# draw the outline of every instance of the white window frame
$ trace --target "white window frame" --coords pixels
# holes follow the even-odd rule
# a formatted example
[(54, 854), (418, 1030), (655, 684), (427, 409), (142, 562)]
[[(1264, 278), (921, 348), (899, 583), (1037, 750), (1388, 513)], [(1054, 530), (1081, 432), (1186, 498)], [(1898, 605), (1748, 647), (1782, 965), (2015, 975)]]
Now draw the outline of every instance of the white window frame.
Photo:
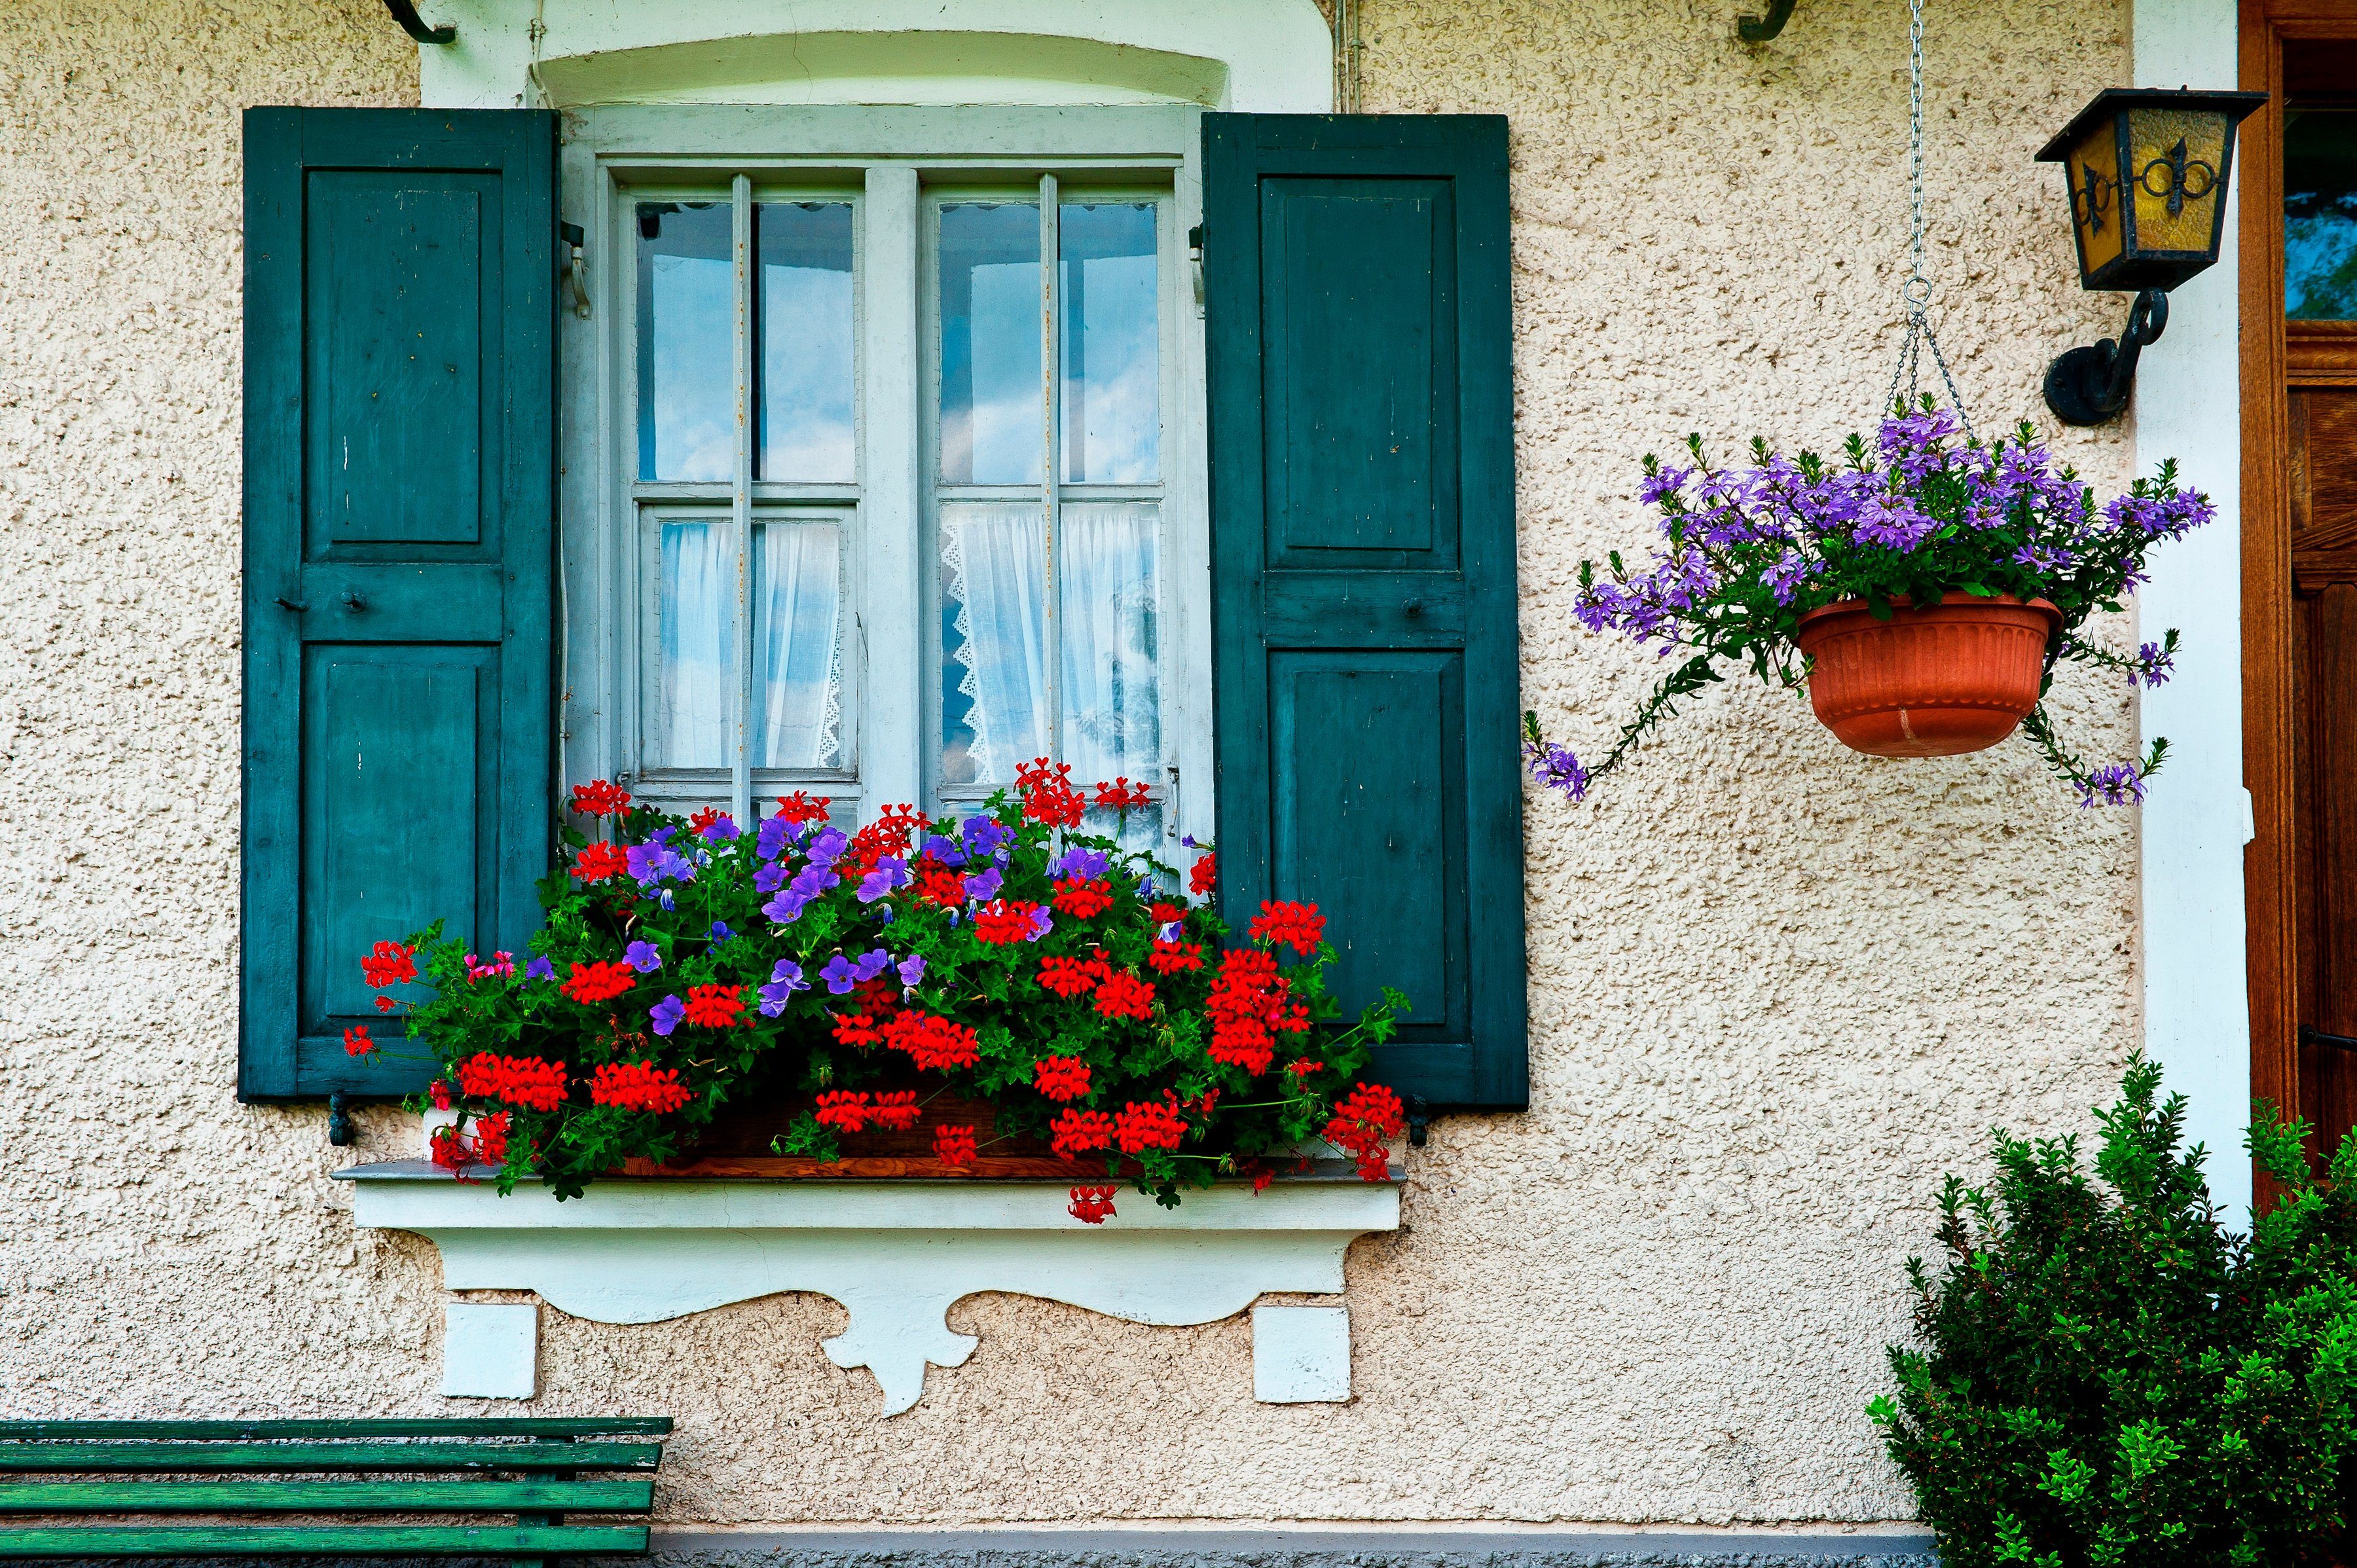
[[(736, 767), (726, 792), (638, 778), (640, 500), (727, 505), (740, 525), (776, 508), (848, 516), (845, 755), (852, 771), (793, 778), (864, 822), (902, 800), (939, 811), (945, 802), (930, 769), (941, 736), (938, 567), (934, 531), (936, 325), (922, 228), (936, 207), (928, 193), (992, 184), (1103, 191), (1110, 197), (1168, 192), (1158, 235), (1164, 324), (1159, 639), (1164, 772), (1165, 858), (1176, 863), (1181, 836), (1211, 837), (1211, 773), (1208, 541), (1202, 337), (1187, 236), (1200, 221), (1200, 110), (1186, 105), (1060, 109), (619, 106), (565, 113), (560, 207), (584, 232), (590, 311), (562, 317), (563, 746), (565, 780), (628, 776), (639, 792), (662, 804), (727, 803), (741, 814), (779, 786)], [(847, 199), (854, 204), (857, 470), (853, 487), (748, 483), (742, 457), (736, 485), (651, 485), (638, 482), (634, 399), (635, 201), (676, 199), (690, 189), (701, 199), (726, 190), (747, 200)]]

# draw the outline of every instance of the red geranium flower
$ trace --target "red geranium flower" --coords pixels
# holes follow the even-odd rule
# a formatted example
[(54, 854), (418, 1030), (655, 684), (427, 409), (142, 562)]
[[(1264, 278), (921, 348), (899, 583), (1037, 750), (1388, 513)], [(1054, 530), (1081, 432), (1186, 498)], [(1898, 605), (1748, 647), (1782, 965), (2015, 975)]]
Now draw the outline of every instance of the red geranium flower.
[(864, 1092), (831, 1091), (818, 1095), (814, 1119), (820, 1125), (834, 1128), (845, 1133), (859, 1133), (870, 1113), (869, 1097)]
[(1134, 1155), (1148, 1149), (1174, 1150), (1178, 1147), (1187, 1125), (1174, 1107), (1165, 1104), (1129, 1102), (1114, 1119), (1114, 1139), (1123, 1153)]
[(456, 1172), (469, 1163), (472, 1151), (456, 1124), (446, 1124), (434, 1129), (430, 1148), (433, 1163), (438, 1167)]
[(907, 1052), (920, 1069), (944, 1070), (973, 1066), (979, 1060), (979, 1036), (974, 1029), (931, 1014), (911, 1010), (903, 1013), (882, 1027), (883, 1043)]
[(576, 880), (587, 884), (600, 883), (621, 874), (627, 870), (627, 854), (619, 845), (601, 842), (589, 844), (577, 853), (572, 875)]
[(878, 1125), (893, 1131), (904, 1131), (915, 1126), (920, 1113), (915, 1090), (877, 1092), (869, 1114), (869, 1119)]
[(1095, 806), (1105, 809), (1123, 810), (1143, 807), (1151, 803), (1150, 787), (1143, 783), (1133, 784), (1124, 776), (1109, 783), (1101, 781), (1095, 786)]
[(1102, 1224), (1105, 1219), (1115, 1215), (1114, 1200), (1117, 1188), (1113, 1186), (1077, 1186), (1071, 1188), (1068, 1212), (1075, 1219), (1089, 1224)]
[(355, 1058), (367, 1056), (376, 1050), (378, 1043), (371, 1038), (366, 1025), (348, 1027), (343, 1033), (343, 1040), (348, 1055)]
[(1050, 1057), (1034, 1063), (1035, 1082), (1041, 1095), (1055, 1101), (1067, 1101), (1081, 1098), (1089, 1092), (1091, 1079), (1090, 1068), (1077, 1057)]
[(934, 863), (920, 861), (917, 871), (916, 896), (920, 901), (948, 908), (958, 908), (965, 899), (963, 877), (958, 873)]
[(806, 790), (797, 790), (791, 797), (780, 797), (776, 815), (793, 824), (823, 820), (828, 816), (832, 802), (830, 798), (812, 799)]
[(593, 1004), (613, 999), (632, 988), (636, 982), (636, 973), (624, 961), (586, 963), (576, 961), (570, 965), (570, 974), (561, 988), (564, 994), (581, 1004)]
[(1336, 1105), (1334, 1114), (1321, 1134), (1329, 1144), (1353, 1155), (1362, 1180), (1382, 1181), (1388, 1175), (1386, 1140), (1400, 1133), (1405, 1125), (1404, 1108), (1396, 1093), (1383, 1085), (1359, 1083)]
[(483, 1164), (501, 1165), (506, 1161), (511, 1118), (508, 1112), (500, 1112), (491, 1115), (476, 1119), (476, 1155)]
[(1249, 933), (1253, 939), (1275, 944), (1281, 942), (1293, 948), (1296, 952), (1305, 956), (1316, 953), (1321, 942), (1324, 919), (1314, 904), (1263, 901), (1260, 914), (1250, 923)]
[(384, 987), (412, 981), (416, 977), (417, 970), (414, 959), (414, 949), (396, 941), (379, 941), (361, 961), (366, 983), (371, 987)]
[(1150, 914), (1153, 923), (1159, 926), (1183, 920), (1188, 911), (1183, 906), (1160, 900), (1152, 903)]
[(430, 1101), (436, 1110), (448, 1111), (452, 1105), (451, 1085), (447, 1079), (438, 1078), (430, 1084), (428, 1093)]
[(1051, 901), (1055, 909), (1082, 919), (1092, 918), (1114, 903), (1109, 882), (1103, 878), (1084, 882), (1078, 878), (1068, 878), (1055, 883), (1056, 890)]
[(593, 817), (619, 815), (627, 811), (632, 798), (628, 791), (604, 779), (598, 779), (573, 788), (574, 809), (577, 813)]
[(690, 831), (698, 835), (719, 820), (721, 813), (716, 808), (707, 806), (699, 809), (690, 816)]
[(1029, 939), (1033, 935), (1034, 918), (1041, 910), (1039, 905), (1025, 901), (1002, 899), (994, 900), (974, 913), (974, 925), (977, 939), (988, 945), (1006, 945)]
[(940, 1124), (933, 1129), (932, 1141), (935, 1157), (943, 1164), (957, 1166), (972, 1165), (976, 1156), (976, 1144), (974, 1129), (971, 1124)]
[(1287, 1072), (1305, 1079), (1312, 1073), (1324, 1070), (1324, 1064), (1318, 1060), (1304, 1058), (1289, 1064), (1286, 1069)]
[(724, 1028), (743, 1021), (744, 1007), (741, 985), (707, 984), (691, 987), (683, 1015), (684, 1023), (703, 1027)]
[(630, 1063), (608, 1063), (598, 1066), (592, 1075), (590, 1096), (593, 1104), (664, 1114), (683, 1108), (694, 1100), (694, 1093), (681, 1082), (677, 1069), (656, 1069), (650, 1061)]
[(1091, 992), (1112, 972), (1103, 960), (1049, 956), (1040, 960), (1039, 983), (1043, 988), (1060, 997), (1070, 998)]
[(1217, 877), (1216, 854), (1207, 853), (1197, 859), (1189, 871), (1189, 894), (1198, 897), (1208, 896), (1215, 890)]
[(1068, 1108), (1060, 1113), (1051, 1124), (1051, 1148), (1060, 1156), (1069, 1160), (1077, 1153), (1108, 1148), (1113, 1142), (1116, 1129), (1114, 1118), (1104, 1112)]
[(376, 1010), (382, 1014), (389, 1014), (394, 1010), (395, 1004), (391, 997), (380, 994), (375, 1000)]
[(1155, 993), (1154, 985), (1127, 972), (1116, 972), (1098, 986), (1095, 1005), (1096, 1011), (1105, 1016), (1144, 1020), (1150, 1017)]
[(1158, 940), (1154, 943), (1147, 961), (1149, 965), (1157, 973), (1165, 974), (1196, 971), (1203, 968), (1202, 947), (1198, 943), (1176, 942)]
[(1054, 765), (1043, 757), (1017, 767), (1017, 783), (1026, 819), (1065, 829), (1080, 826), (1085, 812), (1086, 800), (1069, 784), (1070, 765)]
[(457, 1068), (461, 1091), (473, 1098), (493, 1100), (544, 1112), (554, 1111), (566, 1099), (567, 1080), (565, 1063), (547, 1061), (538, 1057), (512, 1058), (480, 1051)]

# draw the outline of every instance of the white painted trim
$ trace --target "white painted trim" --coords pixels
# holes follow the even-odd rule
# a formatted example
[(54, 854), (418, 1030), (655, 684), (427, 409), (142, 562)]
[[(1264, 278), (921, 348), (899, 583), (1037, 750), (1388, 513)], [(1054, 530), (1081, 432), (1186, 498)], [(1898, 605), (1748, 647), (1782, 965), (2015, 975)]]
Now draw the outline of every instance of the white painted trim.
[(910, 1409), (921, 1395), (926, 1365), (961, 1366), (977, 1341), (947, 1327), (945, 1312), (963, 1295), (986, 1291), (1028, 1294), (1148, 1325), (1200, 1325), (1241, 1312), (1264, 1292), (1337, 1294), (1344, 1290), (1343, 1254), (1359, 1235), (1398, 1228), (1398, 1186), (1350, 1179), (1282, 1181), (1257, 1194), (1239, 1185), (1190, 1193), (1170, 1210), (1129, 1189), (1118, 1194), (1116, 1215), (1095, 1228), (1071, 1219), (1065, 1183), (606, 1180), (563, 1204), (538, 1187), (502, 1196), (489, 1183), (461, 1183), (421, 1162), (398, 1162), (337, 1172), (355, 1183), (354, 1219), (361, 1227), (415, 1230), (440, 1249), (447, 1289), (532, 1290), (561, 1311), (604, 1323), (651, 1323), (780, 1292), (807, 1291), (832, 1296), (851, 1313), (846, 1330), (822, 1346), (837, 1367), (874, 1370), (889, 1415)]
[(1174, 6), (1144, 0), (866, 0), (855, 8), (826, 0), (666, 0), (666, 4), (607, 3), (548, 5), (543, 0), (441, 0), (434, 18), (456, 26), (453, 44), (419, 46), (421, 102), (428, 107), (575, 106), (626, 102), (864, 103), (888, 104), (1178, 102), (1251, 112), (1327, 113), (1333, 105), (1332, 39), (1314, 0), (1193, 0)]
[[(2189, 1096), (2189, 1137), (2208, 1146), (2210, 1190), (2229, 1213), (2246, 1212), (2251, 1197), (2251, 1165), (2243, 1151), (2251, 1088), (2244, 936), (2244, 850), (2252, 812), (2242, 778), (2240, 497), (2241, 443), (2236, 217), (2232, 190), (2220, 262), (2171, 295), (2169, 325), (2160, 341), (2145, 351), (2136, 382), (2134, 413), (2138, 472), (2150, 473), (2164, 457), (2177, 457), (2186, 481), (2208, 492), (2218, 507), (2214, 523), (2155, 553), (2152, 578), (2136, 602), (2144, 638), (2175, 626), (2184, 635), (2174, 678), (2142, 702), (2144, 736), (2168, 736), (2171, 754), (2141, 813), (2145, 1039), (2147, 1053), (2165, 1066), (2167, 1088)], [(2133, 0), (2134, 80), (2142, 86), (2236, 87), (2236, 0)]]

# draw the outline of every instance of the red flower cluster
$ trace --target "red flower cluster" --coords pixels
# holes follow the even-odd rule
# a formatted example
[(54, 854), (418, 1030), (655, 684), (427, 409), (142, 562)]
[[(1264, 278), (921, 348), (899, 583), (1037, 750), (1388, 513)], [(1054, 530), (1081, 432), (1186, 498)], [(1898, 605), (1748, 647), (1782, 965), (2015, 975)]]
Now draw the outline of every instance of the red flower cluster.
[(919, 900), (947, 908), (958, 908), (964, 900), (963, 880), (960, 875), (928, 857), (921, 857), (916, 865), (916, 896)]
[(590, 1096), (593, 1104), (662, 1114), (678, 1111), (692, 1101), (694, 1094), (681, 1082), (678, 1069), (654, 1068), (650, 1061), (629, 1063), (608, 1063), (598, 1066), (592, 1075)]
[(1146, 962), (1157, 973), (1165, 974), (1197, 971), (1203, 968), (1202, 944), (1156, 940)]
[(1040, 960), (1039, 984), (1053, 994), (1068, 999), (1089, 993), (1111, 975), (1110, 966), (1101, 956), (1086, 959), (1049, 956)]
[(1212, 1037), (1207, 1052), (1213, 1059), (1256, 1075), (1268, 1069), (1274, 1057), (1274, 1027), (1280, 1024), (1286, 983), (1276, 972), (1275, 961), (1265, 953), (1243, 949), (1227, 951), (1203, 1006), (1212, 1024)]
[(886, 805), (877, 819), (856, 831), (842, 859), (845, 872), (856, 866), (862, 875), (874, 869), (883, 855), (905, 855), (909, 848), (911, 834), (931, 827), (931, 819), (906, 803)]
[(511, 1120), (510, 1112), (501, 1112), (476, 1119), (476, 1155), (483, 1164), (502, 1165), (507, 1158), (509, 1136)]
[(1303, 1058), (1289, 1064), (1286, 1070), (1306, 1079), (1311, 1074), (1323, 1070), (1324, 1065), (1321, 1061), (1307, 1058)]
[(620, 961), (583, 963), (576, 961), (571, 964), (570, 974), (562, 986), (563, 993), (576, 1002), (593, 1005), (617, 997), (634, 987), (637, 976), (628, 964)]
[(904, 1012), (883, 1026), (880, 1036), (885, 1044), (907, 1052), (920, 1069), (945, 1070), (974, 1066), (979, 1059), (979, 1038), (975, 1029), (931, 1014), (911, 1010)]
[(1161, 926), (1183, 920), (1187, 913), (1185, 907), (1166, 901), (1157, 900), (1151, 905), (1150, 917), (1155, 925)]
[(597, 884), (620, 875), (627, 869), (627, 854), (620, 846), (604, 842), (590, 843), (578, 853), (571, 874), (574, 878), (586, 884)]
[(828, 1091), (818, 1095), (814, 1119), (821, 1126), (834, 1128), (845, 1133), (857, 1133), (864, 1127), (870, 1108), (867, 1095), (864, 1092), (844, 1091)]
[(1050, 1057), (1034, 1063), (1035, 1084), (1044, 1097), (1060, 1101), (1068, 1101), (1081, 1098), (1090, 1092), (1091, 1074), (1088, 1066), (1077, 1057)]
[(1254, 940), (1291, 946), (1297, 954), (1305, 956), (1316, 954), (1321, 942), (1324, 919), (1314, 904), (1262, 901), (1260, 914), (1250, 922), (1249, 934)]
[(366, 1026), (353, 1026), (343, 1031), (343, 1042), (348, 1055), (355, 1058), (367, 1056), (377, 1048), (377, 1043), (371, 1036)]
[(820, 1124), (845, 1133), (858, 1133), (870, 1123), (889, 1130), (905, 1130), (914, 1125), (920, 1114), (915, 1090), (881, 1091), (872, 1096), (863, 1091), (830, 1091), (819, 1095), (814, 1118)]
[(1054, 827), (1068, 829), (1080, 826), (1086, 811), (1086, 800), (1069, 784), (1070, 766), (1052, 764), (1045, 757), (1017, 767), (1017, 789), (1022, 798), (1025, 818)]
[(516, 1058), (480, 1052), (457, 1066), (457, 1078), (462, 1091), (469, 1097), (493, 1100), (539, 1112), (553, 1112), (565, 1101), (568, 1080), (565, 1062), (551, 1063), (538, 1057)]
[(988, 945), (1006, 945), (1031, 938), (1035, 917), (1041, 908), (1035, 903), (1000, 898), (993, 901), (974, 913), (974, 925), (977, 939)]
[(887, 1130), (906, 1131), (915, 1126), (920, 1114), (915, 1090), (896, 1091), (880, 1091), (875, 1094), (868, 1114), (868, 1119)]
[(830, 814), (831, 798), (812, 799), (806, 790), (797, 790), (791, 797), (779, 797), (777, 816), (795, 824), (823, 820)]
[(1140, 808), (1151, 803), (1150, 787), (1143, 783), (1133, 784), (1124, 776), (1109, 783), (1101, 781), (1096, 785), (1095, 804), (1098, 808), (1119, 810)]
[(943, 1164), (957, 1166), (972, 1165), (976, 1156), (976, 1143), (974, 1128), (969, 1124), (939, 1124), (932, 1131), (932, 1142), (935, 1157)]
[(473, 1150), (456, 1124), (446, 1124), (435, 1128), (431, 1140), (431, 1158), (437, 1167), (456, 1172), (471, 1162)]
[(418, 972), (414, 959), (414, 950), (402, 943), (393, 941), (378, 941), (371, 952), (361, 960), (365, 981), (369, 986), (381, 988), (414, 980)]
[(594, 817), (619, 815), (628, 810), (632, 798), (627, 790), (604, 779), (597, 779), (587, 784), (575, 786), (573, 789), (574, 811), (580, 814)]
[(1156, 991), (1153, 984), (1125, 971), (1114, 972), (1100, 984), (1097, 991), (1095, 1008), (1100, 1015), (1110, 1017), (1125, 1017), (1145, 1021), (1150, 1017)]
[(718, 1029), (727, 1027), (744, 1021), (743, 986), (737, 985), (705, 984), (691, 987), (683, 1014), (683, 1022), (696, 1026)]
[(1359, 1083), (1336, 1105), (1334, 1115), (1321, 1133), (1327, 1142), (1351, 1154), (1357, 1160), (1358, 1173), (1365, 1180), (1383, 1180), (1387, 1173), (1386, 1140), (1400, 1133), (1405, 1124), (1403, 1105), (1396, 1093), (1383, 1085)]
[(1051, 902), (1056, 910), (1081, 919), (1092, 918), (1112, 906), (1114, 902), (1109, 881), (1103, 878), (1086, 881), (1077, 878), (1068, 878), (1057, 882)]
[(1059, 1114), (1051, 1125), (1051, 1147), (1057, 1155), (1069, 1160), (1077, 1153), (1104, 1149), (1111, 1146), (1116, 1130), (1114, 1117), (1099, 1112), (1067, 1109)]
[(1071, 1188), (1068, 1212), (1075, 1219), (1089, 1224), (1102, 1224), (1105, 1219), (1115, 1215), (1114, 1199), (1118, 1188), (1109, 1185), (1095, 1186), (1077, 1186)]
[(1190, 895), (1200, 897), (1209, 896), (1215, 890), (1217, 879), (1216, 854), (1207, 853), (1197, 859), (1189, 872), (1189, 888)]
[(1187, 1125), (1174, 1105), (1130, 1102), (1114, 1119), (1114, 1139), (1123, 1153), (1134, 1155), (1148, 1149), (1174, 1150), (1178, 1147)]

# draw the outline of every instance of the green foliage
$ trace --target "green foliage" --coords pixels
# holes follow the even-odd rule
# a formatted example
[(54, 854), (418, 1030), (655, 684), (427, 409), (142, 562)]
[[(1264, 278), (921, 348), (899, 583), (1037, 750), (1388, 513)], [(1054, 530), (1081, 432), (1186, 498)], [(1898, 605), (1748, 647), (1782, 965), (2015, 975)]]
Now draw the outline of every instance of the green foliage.
[(2098, 1114), (2103, 1145), (2089, 1172), (2074, 1136), (2026, 1142), (1996, 1133), (1996, 1180), (1985, 1189), (1948, 1176), (1940, 1197), (1945, 1269), (1934, 1279), (1919, 1258), (1909, 1260), (1923, 1348), (1890, 1348), (1899, 1390), (1867, 1407), (1935, 1531), (1944, 1568), (2157, 1568), (2330, 1563), (2357, 1489), (2357, 1136), (2352, 1133), (2319, 1182), (2303, 1155), (2304, 1126), (2281, 1123), (2262, 1105), (2250, 1150), (2285, 1190), (2245, 1239), (2221, 1225), (2202, 1179), (2203, 1150), (2183, 1145), (2184, 1097), (2158, 1101), (2159, 1067), (2132, 1062), (2118, 1103)]

